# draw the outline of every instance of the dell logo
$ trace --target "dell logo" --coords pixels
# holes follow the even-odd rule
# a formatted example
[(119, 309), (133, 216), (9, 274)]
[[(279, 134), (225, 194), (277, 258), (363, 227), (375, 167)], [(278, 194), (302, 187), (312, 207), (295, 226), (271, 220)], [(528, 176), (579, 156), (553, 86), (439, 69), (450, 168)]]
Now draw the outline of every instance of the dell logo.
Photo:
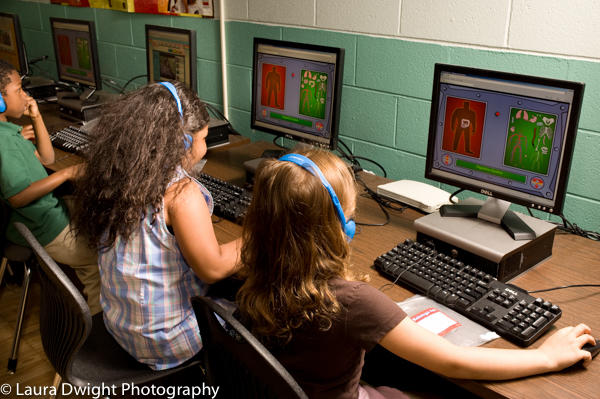
[(517, 293), (517, 292), (508, 288), (505, 288), (505, 291), (515, 296), (519, 295)]
[(490, 191), (485, 189), (481, 189), (480, 192), (485, 195), (489, 196), (493, 196), (493, 192)]

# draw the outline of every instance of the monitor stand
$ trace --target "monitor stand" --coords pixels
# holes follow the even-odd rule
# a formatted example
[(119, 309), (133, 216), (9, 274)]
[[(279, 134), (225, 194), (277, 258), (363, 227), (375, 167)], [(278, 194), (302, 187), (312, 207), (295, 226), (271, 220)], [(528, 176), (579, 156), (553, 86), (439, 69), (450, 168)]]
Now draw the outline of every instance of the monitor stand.
[[(470, 198), (460, 203), (463, 211), (469, 211), (472, 217), (443, 217), (437, 212), (422, 217), (414, 221), (414, 227), (417, 232), (417, 241), (427, 244), (433, 243), (435, 249), (453, 256), (460, 260), (494, 276), (504, 282), (512, 278), (551, 256), (554, 236), (556, 229), (555, 225), (539, 219), (515, 212), (514, 217), (521, 219), (535, 232), (534, 238), (529, 240), (513, 240), (500, 225), (475, 217), (483, 205), (483, 201)], [(452, 213), (457, 208), (450, 208)]]
[(440, 215), (443, 217), (473, 217), (488, 221), (502, 226), (507, 233), (515, 240), (531, 240), (536, 238), (536, 232), (514, 212), (508, 209), (511, 203), (500, 199), (489, 197), (483, 205), (466, 205), (462, 204), (456, 205), (443, 205), (440, 209)]

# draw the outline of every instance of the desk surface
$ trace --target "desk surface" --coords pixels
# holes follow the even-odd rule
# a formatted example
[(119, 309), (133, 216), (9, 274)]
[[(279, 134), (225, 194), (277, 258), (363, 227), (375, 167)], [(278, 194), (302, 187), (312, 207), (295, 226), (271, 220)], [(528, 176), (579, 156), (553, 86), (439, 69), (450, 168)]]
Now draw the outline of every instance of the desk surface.
[[(534, 398), (598, 398), (600, 394), (600, 356), (586, 369), (574, 367), (561, 372), (502, 382), (485, 382), (461, 380), (451, 381), (483, 397)], [(555, 238), (552, 257), (510, 281), (526, 290), (533, 290), (578, 283), (598, 283), (600, 274), (600, 243), (579, 237), (558, 232)], [(352, 267), (357, 271), (371, 275), (371, 285), (378, 288), (389, 282), (372, 268), (374, 259), (407, 238), (415, 239), (416, 234), (412, 226), (414, 220), (424, 214), (412, 209), (408, 209), (403, 212), (390, 211), (391, 219), (388, 225), (380, 227), (360, 226), (352, 243)], [(542, 297), (560, 306), (563, 312), (562, 318), (551, 328), (551, 333), (558, 328), (583, 322), (591, 327), (596, 337), (600, 337), (600, 290), (596, 288), (573, 288), (542, 293)], [(207, 163), (203, 171), (237, 184), (244, 184), (245, 174), (242, 165), (245, 161), (259, 157), (264, 149), (274, 147), (269, 143), (249, 143), (248, 139), (239, 138), (230, 145), (210, 150), (207, 155)], [(375, 202), (360, 195), (356, 220), (360, 222), (376, 223), (384, 221), (381, 211)], [(224, 220), (214, 225), (218, 240), (225, 243), (241, 235), (241, 226)], [(57, 162), (50, 167), (56, 170), (71, 164), (81, 162), (78, 156), (57, 150)], [(410, 291), (399, 286), (394, 286), (384, 292), (393, 300), (401, 301), (413, 295)], [(49, 132), (69, 123), (63, 120), (55, 120), (44, 114)], [(382, 178), (363, 173), (363, 179), (372, 189), (386, 180)], [(500, 348), (517, 348), (504, 339), (496, 339), (485, 346)], [(538, 347), (543, 337), (531, 346)]]

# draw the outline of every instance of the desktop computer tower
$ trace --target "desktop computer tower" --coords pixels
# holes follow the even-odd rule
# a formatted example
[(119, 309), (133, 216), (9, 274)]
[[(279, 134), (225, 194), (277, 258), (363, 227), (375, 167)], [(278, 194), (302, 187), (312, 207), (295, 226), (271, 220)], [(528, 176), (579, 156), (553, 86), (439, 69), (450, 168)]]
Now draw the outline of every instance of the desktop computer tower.
[(93, 95), (94, 101), (88, 101), (82, 100), (78, 97), (74, 97), (74, 93), (70, 92), (57, 92), (57, 102), (59, 106), (60, 115), (65, 118), (70, 120), (87, 122), (99, 116), (101, 111), (101, 106), (106, 103), (111, 102), (118, 98), (118, 94), (101, 91), (96, 91)]
[(209, 123), (209, 130), (206, 139), (207, 148), (212, 148), (227, 144), (229, 143), (230, 126), (228, 122), (223, 120), (217, 119), (211, 117)]
[[(424, 244), (433, 245), (436, 250), (450, 255), (463, 262), (492, 275), (502, 282), (506, 282), (541, 262), (551, 257), (556, 226), (543, 220), (517, 213), (536, 233), (536, 239), (515, 241), (510, 236), (501, 226), (481, 219), (460, 217), (442, 217), (438, 211), (415, 220), (414, 227), (417, 232), (417, 241)], [(462, 203), (470, 203), (475, 204), (479, 200), (469, 199)]]

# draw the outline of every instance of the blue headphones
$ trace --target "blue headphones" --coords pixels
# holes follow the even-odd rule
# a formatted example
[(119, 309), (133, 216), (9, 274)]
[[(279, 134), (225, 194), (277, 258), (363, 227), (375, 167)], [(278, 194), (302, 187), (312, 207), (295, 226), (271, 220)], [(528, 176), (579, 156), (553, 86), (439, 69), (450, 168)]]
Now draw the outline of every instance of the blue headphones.
[(5, 102), (0, 92), (0, 113), (4, 113), (6, 111), (7, 107)]
[[(168, 82), (158, 82), (162, 85), (167, 88), (174, 98), (176, 102), (178, 111), (180, 116), (183, 123), (183, 113), (182, 108), (181, 101), (178, 95), (175, 87), (172, 83)], [(184, 143), (186, 150), (190, 148), (193, 141), (193, 137), (189, 134), (185, 134), (185, 138)]]
[(294, 163), (302, 167), (315, 176), (319, 178), (321, 182), (328, 192), (331, 198), (337, 215), (340, 220), (344, 232), (350, 241), (351, 241), (355, 233), (356, 226), (354, 219), (346, 220), (345, 216), (338, 198), (330, 183), (328, 182), (319, 168), (314, 162), (305, 156), (299, 154), (291, 153), (280, 157), (278, 161), (286, 161)]

